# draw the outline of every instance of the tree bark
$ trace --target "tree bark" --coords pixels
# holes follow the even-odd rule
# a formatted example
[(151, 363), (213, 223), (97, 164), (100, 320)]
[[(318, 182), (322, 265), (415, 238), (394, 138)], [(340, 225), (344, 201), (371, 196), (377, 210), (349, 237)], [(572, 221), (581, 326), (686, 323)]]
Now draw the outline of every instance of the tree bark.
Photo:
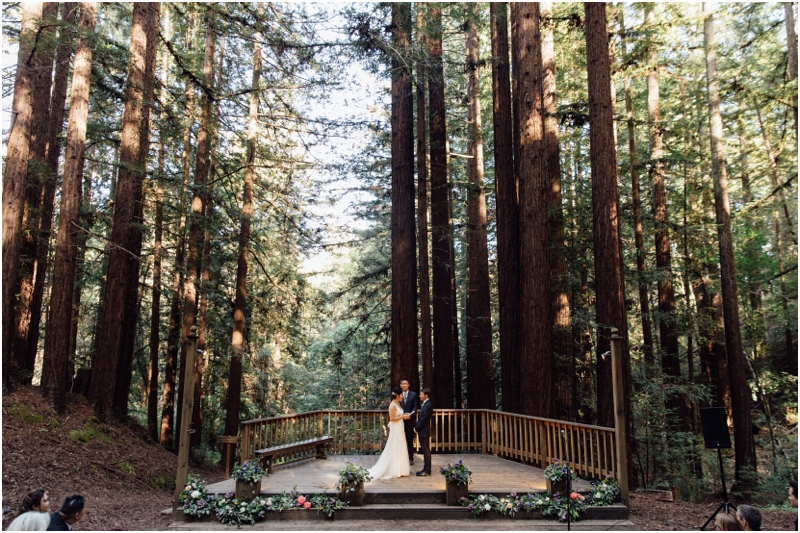
[(444, 74), (442, 59), (442, 13), (439, 4), (430, 4), (427, 11), (430, 32), (426, 40), (429, 55), (430, 73), (429, 82), (430, 152), (432, 255), (433, 289), (434, 383), (436, 388), (432, 394), (433, 399), (440, 408), (454, 408), (454, 403), (452, 297), (451, 275), (453, 271), (450, 251), (449, 198), (447, 154), (447, 135), (445, 111)]
[[(201, 106), (201, 115), (198, 132), (194, 176), (194, 192), (189, 219), (189, 238), (186, 262), (186, 275), (183, 287), (183, 314), (181, 338), (181, 360), (186, 361), (185, 355), (189, 345), (188, 338), (191, 327), (195, 325), (198, 311), (198, 281), (201, 277), (201, 258), (204, 238), (203, 225), (204, 205), (205, 205), (212, 121), (212, 100), (208, 93), (204, 90)], [(215, 34), (211, 11), (208, 10), (205, 23), (206, 31), (204, 58), (202, 67), (203, 81), (207, 86), (212, 86), (215, 50)], [(179, 448), (180, 440), (181, 414), (179, 409), (177, 420), (178, 431), (175, 438), (175, 447)], [(178, 404), (182, 405), (183, 394), (185, 390), (184, 383), (179, 383)]]
[[(634, 221), (634, 236), (636, 252), (637, 280), (641, 313), (641, 321), (643, 336), (643, 352), (646, 365), (653, 365), (654, 361), (652, 330), (647, 282), (645, 278), (646, 268), (646, 253), (644, 247), (643, 226), (642, 222), (640, 189), (636, 148), (632, 98), (630, 85), (631, 81), (629, 76), (626, 76), (624, 84), (629, 152), (629, 167), (631, 176), (632, 202)], [(623, 54), (627, 55), (624, 20), (623, 15), (624, 9), (620, 9), (619, 14), (621, 42)]]
[[(795, 30), (795, 25), (793, 9), (793, 2), (784, 2), (785, 20), (787, 39), (788, 61), (788, 71), (789, 81), (797, 80), (798, 76), (798, 62), (797, 39), (797, 34)], [(796, 136), (798, 125), (798, 110), (796, 98), (792, 107), (794, 118), (794, 130)]]
[[(43, 297), (46, 273), (49, 266), (48, 260), (56, 190), (59, 158), (61, 153), (61, 144), (59, 137), (63, 129), (66, 97), (69, 80), (70, 60), (76, 32), (65, 26), (60, 34), (50, 109), (45, 150), (48, 173), (44, 180), (40, 204), (37, 236), (39, 240), (37, 247), (34, 284), (30, 310), (30, 321), (23, 360), (24, 375), (32, 377), (39, 344), (39, 325), (41, 321)], [(65, 2), (62, 6), (62, 20), (73, 25), (77, 24), (79, 3)], [(26, 378), (25, 383), (30, 383), (30, 378)]]
[(142, 229), (141, 224), (144, 181), (149, 143), (149, 118), (153, 92), (160, 9), (160, 3), (134, 3), (131, 33), (130, 56), (125, 94), (126, 101), (120, 149), (120, 166), (116, 189), (114, 219), (106, 280), (105, 296), (102, 300), (92, 362), (92, 378), (88, 396), (101, 420), (108, 420), (112, 410), (118, 415), (127, 414), (127, 399), (129, 390), (134, 338), (129, 329), (135, 332)]
[(2, 326), (3, 389), (6, 390), (16, 364), (11, 360), (11, 349), (15, 323), (14, 316), (15, 291), (18, 287), (18, 270), (23, 238), (23, 218), (28, 178), (28, 166), (31, 155), (31, 145), (35, 142), (34, 105), (36, 94), (37, 76), (36, 65), (33, 60), (38, 34), (38, 26), (43, 13), (43, 2), (24, 2), (23, 7), (12, 108), (12, 120), (8, 140), (3, 180), (2, 205)]
[[(157, 173), (153, 181), (156, 188), (156, 195), (154, 203), (155, 218), (154, 225), (153, 272), (152, 304), (150, 326), (150, 358), (148, 372), (148, 434), (153, 441), (157, 442), (159, 438), (157, 419), (158, 413), (158, 379), (160, 344), (161, 297), (163, 245), (162, 241), (163, 233), (163, 214), (164, 190), (163, 181), (165, 177), (166, 131), (168, 87), (169, 56), (166, 46), (162, 46), (161, 53), (162, 68), (161, 75), (161, 87), (159, 101), (161, 108), (160, 117)], [(167, 41), (172, 37), (170, 11), (168, 7), (164, 12), (164, 36)]]
[(519, 412), (519, 364), (517, 345), (519, 295), (518, 290), (519, 268), (517, 210), (517, 188), (513, 156), (514, 138), (511, 107), (511, 91), (509, 73), (508, 24), (508, 3), (490, 3), (492, 42), (494, 153), (497, 231), (497, 246), (501, 381), (502, 409), (507, 412)]
[[(245, 340), (247, 289), (247, 277), (249, 256), (249, 243), (253, 210), (253, 194), (255, 174), (255, 163), (258, 133), (259, 88), (262, 65), (262, 46), (263, 36), (261, 32), (255, 33), (254, 48), (252, 82), (248, 127), (247, 154), (247, 165), (243, 190), (243, 201), (241, 214), (236, 283), (236, 293), (234, 305), (233, 320), (234, 326), (231, 344), (232, 356), (230, 367), (228, 398), (225, 427), (225, 435), (237, 436), (239, 428), (239, 412), (241, 397), (242, 357)], [(263, 11), (263, 3), (258, 3), (259, 14)]]
[(495, 409), (495, 403), (492, 373), (492, 336), (487, 235), (486, 230), (486, 204), (484, 186), (484, 166), (480, 107), (479, 40), (475, 18), (477, 14), (475, 4), (466, 4), (466, 60), (468, 111), (468, 152), (469, 156), (467, 168), (469, 184), (468, 195), (467, 252), (468, 281), (467, 296), (466, 338), (467, 376), (467, 406), (473, 409), (478, 408)]
[[(605, 8), (604, 3), (585, 3), (588, 71), (590, 129), (590, 154), (593, 214), (593, 240), (595, 260), (596, 321), (598, 325), (597, 341), (597, 423), (602, 426), (614, 426), (611, 374), (611, 358), (602, 356), (610, 349), (611, 328), (616, 327), (623, 339), (623, 402), (629, 424), (632, 419), (630, 396), (631, 390), (627, 324), (624, 297), (624, 278), (622, 270), (619, 219), (619, 205), (616, 172), (616, 148), (614, 142), (613, 113), (610, 90), (610, 66)], [(632, 439), (632, 432), (628, 428), (627, 435)], [(629, 463), (629, 472), (634, 471)]]
[(519, 69), (515, 72), (519, 121), (519, 243), (520, 264), (525, 266), (520, 271), (520, 310), (519, 321), (521, 414), (550, 418), (553, 413), (553, 376), (552, 327), (550, 285), (541, 281), (550, 279), (550, 250), (548, 228), (549, 183), (546, 171), (543, 106), (543, 77), (540, 32), (539, 3), (517, 3), (512, 9), (512, 17), (519, 29), (516, 43), (512, 51)]
[(556, 395), (555, 400), (555, 414), (559, 419), (575, 420), (577, 415), (577, 405), (574, 397), (575, 381), (575, 359), (573, 355), (573, 345), (570, 304), (568, 296), (569, 286), (569, 274), (567, 268), (564, 229), (564, 216), (562, 206), (562, 187), (556, 97), (556, 72), (553, 27), (553, 6), (551, 2), (542, 2), (541, 6), (542, 24), (542, 61), (544, 73), (544, 123), (545, 155), (549, 193), (548, 218), (551, 258), (550, 272), (553, 321), (553, 350), (556, 373), (555, 378)]
[[(190, 171), (191, 133), (194, 120), (194, 95), (193, 84), (187, 81), (184, 89), (187, 119), (184, 131), (181, 160), (182, 170), (182, 187), (179, 199), (178, 218), (179, 216), (177, 241), (174, 264), (172, 292), (168, 333), (167, 358), (165, 364), (164, 388), (162, 406), (160, 444), (167, 449), (176, 449), (174, 442), (174, 428), (176, 375), (179, 367), (183, 371), (183, 364), (179, 364), (181, 307), (184, 265), (185, 261), (186, 217), (186, 198)], [(190, 14), (186, 31), (186, 48), (190, 51), (193, 47), (194, 14)]]
[[(69, 370), (69, 339), (72, 314), (73, 288), (75, 280), (75, 260), (77, 251), (78, 227), (83, 167), (83, 154), (85, 145), (92, 60), (92, 48), (87, 38), (81, 38), (78, 42), (74, 63), (61, 200), (50, 308), (45, 338), (45, 355), (43, 363), (41, 393), (59, 411), (64, 411), (67, 388), (71, 377)], [(81, 3), (79, 27), (88, 34), (94, 31), (97, 4), (93, 2)]]
[(414, 191), (414, 146), (413, 93), (410, 68), (405, 57), (411, 43), (411, 3), (392, 3), (392, 105), (391, 128), (392, 134), (391, 157), (392, 161), (391, 226), (392, 251), (391, 256), (392, 282), (391, 311), (391, 385), (398, 386), (401, 380), (407, 379), (413, 391), (419, 389), (417, 322), (416, 277)]
[(734, 259), (724, 146), (722, 119), (719, 107), (719, 86), (712, 14), (708, 9), (708, 4), (703, 2), (705, 49), (707, 74), (709, 118), (711, 137), (711, 153), (716, 219), (718, 232), (726, 347), (735, 433), (735, 480), (744, 485), (752, 484), (756, 466), (755, 444), (753, 438), (751, 412), (751, 397), (745, 374), (746, 363), (741, 339), (736, 274)]
[(17, 285), (14, 289), (16, 300), (14, 307), (14, 327), (11, 333), (11, 341), (9, 355), (13, 370), (9, 378), (28, 383), (30, 378), (25, 370), (25, 354), (27, 350), (27, 340), (31, 317), (31, 306), (33, 295), (36, 266), (37, 250), (39, 244), (38, 227), (43, 182), (47, 177), (45, 158), (49, 112), (50, 92), (52, 83), (53, 65), (56, 47), (49, 44), (54, 37), (58, 12), (58, 3), (48, 2), (43, 5), (41, 25), (37, 37), (38, 44), (30, 59), (34, 74), (33, 101), (46, 104), (33, 106), (29, 158), (26, 178), (24, 211)]
[[(422, 384), (429, 389), (434, 389), (434, 375), (432, 341), (428, 235), (428, 179), (426, 105), (426, 81), (428, 74), (427, 66), (424, 61), (417, 61), (416, 99), (417, 113), (417, 174), (418, 178), (417, 197), (418, 242), (420, 326), (422, 365)], [(425, 11), (423, 2), (417, 2), (417, 45), (422, 49), (426, 47), (424, 32), (426, 23), (424, 15)]]

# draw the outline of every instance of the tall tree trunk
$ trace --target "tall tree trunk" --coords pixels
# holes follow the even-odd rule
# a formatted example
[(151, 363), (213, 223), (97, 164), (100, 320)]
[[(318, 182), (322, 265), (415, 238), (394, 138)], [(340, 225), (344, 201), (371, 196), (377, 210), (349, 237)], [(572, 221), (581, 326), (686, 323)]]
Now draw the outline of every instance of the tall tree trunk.
[[(201, 259), (204, 235), (203, 228), (203, 218), (208, 174), (212, 119), (212, 100), (207, 91), (203, 91), (196, 154), (193, 189), (194, 193), (189, 218), (189, 238), (186, 262), (186, 275), (183, 287), (183, 315), (181, 337), (181, 360), (185, 362), (190, 330), (196, 323), (198, 308), (198, 281), (201, 277)], [(206, 87), (212, 88), (215, 50), (215, 31), (212, 19), (212, 13), (208, 10), (205, 22), (206, 32), (204, 58), (202, 68), (203, 77), (202, 81)], [(181, 436), (181, 409), (178, 413), (175, 447), (179, 447)], [(178, 401), (181, 406), (185, 389), (184, 382), (179, 383)], [(182, 368), (183, 376), (188, 371), (183, 363)]]
[[(648, 290), (648, 285), (645, 279), (646, 269), (642, 217), (639, 179), (635, 137), (632, 98), (630, 86), (631, 82), (630, 77), (626, 76), (624, 84), (629, 152), (629, 165), (631, 178), (632, 202), (634, 221), (634, 232), (636, 253), (637, 279), (641, 313), (641, 321), (643, 336), (643, 346), (644, 358), (647, 365), (652, 365), (654, 361), (652, 330)], [(625, 35), (626, 33), (623, 15), (624, 9), (619, 9), (619, 14), (621, 42), (623, 54), (627, 55)]]
[[(92, 48), (87, 38), (81, 38), (78, 42), (73, 69), (71, 99), (67, 133), (64, 173), (62, 183), (61, 200), (50, 308), (45, 338), (45, 353), (42, 372), (41, 394), (59, 411), (64, 411), (67, 388), (71, 377), (69, 373), (69, 338), (72, 313), (73, 289), (75, 278), (78, 231), (83, 165), (83, 154), (85, 145), (92, 60)], [(84, 32), (92, 33), (95, 27), (97, 3), (93, 2), (81, 3), (79, 26)]]
[[(764, 122), (760, 108), (756, 105), (756, 110), (762, 136), (770, 165), (770, 172), (771, 184), (774, 190), (779, 189), (779, 178), (777, 162), (775, 156)], [(786, 226), (789, 233), (792, 237), (794, 244), (797, 244), (797, 238), (794, 229), (794, 225), (791, 214), (787, 203), (784, 189), (781, 187), (779, 193), (781, 205), (786, 222)]]
[[(433, 390), (434, 382), (431, 319), (428, 230), (428, 179), (426, 105), (426, 81), (428, 74), (427, 66), (424, 61), (417, 61), (416, 101), (417, 111), (417, 170), (418, 182), (417, 203), (419, 270), (419, 292), (422, 368), (422, 385)], [(422, 49), (426, 48), (424, 30), (426, 23), (424, 15), (425, 11), (423, 2), (417, 2), (417, 44)]]
[(484, 186), (484, 167), (479, 89), (479, 42), (476, 21), (476, 4), (467, 4), (466, 60), (468, 107), (468, 177), (470, 185), (468, 195), (467, 254), (468, 271), (466, 356), (467, 360), (467, 406), (472, 409), (479, 408), (495, 409), (495, 403), (492, 373), (492, 338), (488, 254), (486, 227), (486, 206)]
[[(660, 111), (658, 52), (657, 47), (650, 41), (648, 64), (647, 93), (650, 146), (650, 176), (653, 188), (652, 197), (655, 232), (656, 266), (660, 274), (658, 283), (659, 337), (661, 352), (661, 368), (665, 375), (672, 379), (679, 378), (681, 374), (675, 310), (675, 299), (672, 278), (670, 240), (663, 158), (664, 156), (662, 127)], [(682, 399), (676, 396), (667, 402), (667, 407), (675, 410), (683, 430), (686, 430), (687, 417), (682, 409), (684, 403)], [(654, 4), (646, 4), (645, 11), (646, 27), (651, 28), (656, 27)]]
[[(461, 365), (461, 357), (459, 336), (460, 326), (458, 312), (459, 308), (458, 295), (458, 287), (456, 269), (457, 264), (455, 258), (455, 223), (453, 213), (453, 206), (455, 202), (455, 195), (454, 184), (451, 180), (448, 185), (449, 191), (448, 214), (449, 226), (451, 230), (450, 241), (450, 263), (453, 267), (450, 272), (450, 287), (451, 319), (453, 342), (452, 346), (453, 354), (453, 372), (454, 394), (454, 402), (457, 409), (463, 408), (462, 380)], [(447, 149), (448, 157), (450, 152), (448, 140)], [(465, 270), (462, 277), (466, 278)], [(462, 306), (466, 307), (465, 301)], [(448, 158), (448, 169), (449, 167), (449, 156)]]
[(519, 118), (519, 262), (526, 267), (520, 270), (520, 315), (519, 320), (521, 413), (541, 417), (551, 417), (553, 413), (553, 368), (550, 284), (541, 281), (550, 279), (550, 249), (548, 231), (549, 184), (546, 169), (543, 112), (543, 75), (541, 49), (539, 3), (518, 3), (512, 7), (512, 17), (519, 28), (517, 41), (513, 50), (519, 70), (515, 72)]
[[(262, 65), (262, 32), (256, 32), (254, 46), (252, 84), (248, 126), (247, 157), (247, 165), (243, 190), (243, 202), (241, 215), (236, 282), (236, 292), (233, 316), (234, 325), (231, 345), (232, 349), (225, 430), (225, 435), (237, 436), (239, 427), (239, 412), (241, 397), (242, 358), (245, 339), (248, 258), (253, 206), (253, 193), (255, 174), (255, 163), (258, 133), (259, 88)], [(263, 9), (263, 4), (259, 3), (259, 14)]]
[[(590, 129), (590, 154), (593, 214), (593, 241), (595, 260), (596, 321), (598, 325), (597, 342), (597, 423), (602, 426), (614, 426), (611, 372), (611, 359), (602, 355), (610, 350), (610, 335), (612, 327), (617, 327), (623, 340), (622, 367), (623, 403), (629, 425), (632, 418), (630, 395), (631, 391), (627, 325), (624, 297), (624, 276), (622, 270), (619, 220), (619, 205), (616, 172), (616, 148), (614, 143), (613, 112), (610, 90), (610, 66), (605, 8), (604, 3), (585, 3)], [(629, 444), (628, 449), (632, 449), (632, 433), (628, 427)], [(633, 471), (629, 455), (629, 472)]]
[[(169, 65), (169, 57), (166, 46), (162, 46), (161, 54), (162, 66), (159, 102), (161, 108), (160, 117), (157, 173), (153, 181), (156, 188), (156, 195), (154, 203), (155, 216), (154, 225), (153, 274), (152, 302), (150, 328), (150, 358), (148, 372), (148, 409), (147, 413), (148, 427), (148, 434), (155, 443), (159, 438), (157, 418), (158, 414), (158, 377), (160, 345), (160, 337), (162, 266), (163, 207), (164, 197), (163, 181), (165, 176), (166, 130), (167, 115), (166, 110), (168, 94), (167, 88)], [(170, 15), (170, 9), (166, 8), (164, 12), (164, 32), (165, 40), (169, 41), (172, 33)]]
[[(209, 292), (211, 285), (211, 235), (214, 222), (214, 201), (213, 186), (215, 181), (214, 177), (216, 173), (216, 157), (218, 142), (218, 132), (220, 112), (220, 101), (216, 99), (214, 107), (214, 125), (209, 154), (209, 183), (206, 193), (202, 262), (202, 269), (199, 311), (197, 320), (198, 328), (198, 339), (197, 343), (198, 357), (196, 357), (194, 399), (192, 413), (192, 427), (196, 429), (191, 435), (191, 449), (200, 447), (202, 439), (203, 417), (203, 397), (205, 393), (203, 374), (209, 358), (208, 333), (206, 325), (206, 319), (209, 302)], [(223, 33), (220, 37), (219, 56), (219, 66), (217, 70), (216, 91), (221, 91), (223, 79), (226, 37)]]
[(392, 3), (392, 109), (391, 126), (392, 134), (391, 157), (392, 161), (391, 256), (392, 282), (391, 311), (391, 386), (397, 386), (402, 379), (407, 379), (412, 389), (419, 390), (417, 323), (414, 191), (414, 147), (413, 92), (410, 67), (405, 57), (411, 43), (411, 3)]
[(575, 420), (577, 413), (577, 405), (573, 394), (575, 386), (575, 359), (573, 355), (570, 302), (568, 297), (569, 285), (569, 274), (567, 268), (564, 229), (564, 216), (562, 206), (562, 187), (556, 97), (556, 75), (553, 24), (553, 7), (551, 2), (542, 2), (541, 6), (542, 30), (542, 62), (544, 74), (544, 122), (545, 156), (549, 195), (548, 222), (551, 256), (550, 276), (551, 280), (551, 296), (553, 319), (553, 349), (556, 372), (555, 381), (556, 390), (555, 405), (555, 413), (558, 418)]
[(735, 474), (737, 482), (747, 485), (755, 481), (749, 477), (755, 472), (756, 464), (755, 446), (752, 429), (751, 410), (751, 397), (745, 374), (746, 363), (741, 339), (736, 274), (734, 259), (724, 146), (722, 119), (719, 107), (719, 87), (712, 13), (708, 10), (708, 3), (703, 3), (705, 48), (707, 75), (709, 116), (711, 137), (711, 152), (716, 218), (718, 232), (725, 334), (735, 433)]
[(47, 177), (45, 158), (49, 112), (50, 92), (52, 83), (53, 63), (56, 48), (50, 45), (54, 37), (58, 12), (58, 2), (49, 2), (44, 4), (42, 11), (42, 26), (37, 37), (38, 44), (30, 60), (34, 74), (33, 101), (47, 104), (33, 106), (29, 159), (25, 190), (25, 201), (17, 285), (14, 289), (15, 300), (13, 320), (14, 324), (8, 353), (13, 370), (8, 377), (27, 383), (31, 377), (26, 375), (24, 362), (26, 350), (35, 277), (37, 250), (39, 244), (38, 227), (43, 182)]
[(113, 226), (106, 279), (105, 296), (102, 300), (92, 362), (92, 377), (88, 397), (100, 419), (108, 419), (112, 410), (119, 415), (127, 414), (127, 403), (135, 335), (125, 330), (135, 331), (140, 259), (142, 235), (141, 223), (142, 217), (143, 188), (149, 143), (149, 116), (153, 93), (160, 9), (160, 3), (135, 3), (132, 18), (130, 56), (125, 94), (126, 101), (120, 149), (120, 166), (117, 183)]
[(442, 58), (442, 13), (439, 4), (430, 4), (427, 10), (430, 32), (426, 40), (428, 49), (430, 69), (429, 86), (431, 209), (433, 291), (434, 381), (435, 389), (431, 395), (439, 408), (452, 408), (454, 404), (452, 298), (451, 275), (453, 271), (450, 250), (448, 165), (447, 160), (447, 135), (445, 111), (445, 86)]
[[(194, 86), (192, 82), (187, 81), (184, 90), (187, 118), (184, 131), (181, 161), (182, 187), (179, 199), (178, 218), (179, 216), (176, 250), (174, 264), (172, 294), (168, 332), (167, 358), (165, 364), (165, 372), (161, 422), (160, 444), (167, 449), (177, 449), (174, 439), (174, 431), (176, 380), (179, 370), (183, 370), (183, 361), (179, 361), (181, 325), (181, 307), (185, 260), (187, 207), (186, 198), (191, 167), (191, 135), (195, 117), (194, 110), (195, 105)], [(190, 13), (186, 31), (186, 47), (189, 51), (193, 48), (194, 14)]]
[(492, 42), (493, 115), (494, 133), (494, 154), (497, 230), (497, 248), (501, 379), (502, 409), (507, 412), (519, 412), (519, 363), (517, 350), (518, 291), (519, 268), (517, 210), (517, 188), (513, 154), (514, 138), (511, 107), (511, 92), (509, 72), (508, 25), (508, 4), (502, 3), (490, 3)]
[[(795, 29), (795, 25), (793, 9), (793, 2), (784, 2), (785, 20), (787, 38), (788, 60), (788, 69), (789, 81), (797, 80), (798, 76), (798, 62), (797, 39), (797, 34)], [(792, 106), (794, 117), (794, 127), (795, 135), (797, 135), (798, 121), (798, 110), (796, 98)]]
[(37, 72), (33, 58), (37, 42), (39, 21), (42, 17), (43, 2), (24, 2), (23, 8), (12, 109), (12, 121), (8, 139), (3, 182), (2, 207), (2, 331), (3, 389), (7, 388), (15, 366), (11, 359), (11, 350), (14, 327), (14, 313), (15, 291), (18, 287), (18, 270), (23, 238), (23, 218), (28, 178), (28, 163), (31, 156), (31, 145), (34, 141), (34, 102), (36, 98)]
[[(46, 139), (45, 155), (47, 167), (47, 175), (44, 180), (39, 210), (38, 235), (39, 242), (37, 246), (35, 272), (35, 279), (30, 309), (30, 321), (23, 360), (24, 373), (27, 377), (24, 383), (30, 383), (38, 350), (40, 332), (39, 327), (41, 320), (45, 280), (49, 264), (48, 260), (56, 190), (57, 184), (58, 164), (61, 153), (61, 143), (59, 139), (63, 128), (67, 90), (69, 82), (70, 60), (76, 33), (72, 28), (64, 26), (61, 30), (57, 55), (55, 74)], [(62, 6), (62, 20), (72, 25), (77, 24), (79, 3), (65, 2)]]

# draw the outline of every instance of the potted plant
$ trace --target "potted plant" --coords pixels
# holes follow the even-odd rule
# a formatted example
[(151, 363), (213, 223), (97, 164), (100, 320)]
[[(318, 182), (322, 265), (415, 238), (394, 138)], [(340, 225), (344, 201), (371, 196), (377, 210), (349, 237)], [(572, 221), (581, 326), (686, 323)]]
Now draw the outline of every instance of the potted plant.
[(568, 480), (571, 475), (571, 480), (575, 481), (578, 479), (572, 468), (566, 463), (554, 458), (552, 463), (545, 468), (544, 473), (546, 481), (546, 487), (548, 492), (552, 497), (557, 493), (564, 495), (568, 490)]
[(340, 498), (352, 506), (364, 506), (364, 483), (372, 480), (369, 470), (357, 464), (355, 460), (345, 462), (347, 463), (339, 471), (340, 476), (337, 487), (340, 491)]
[(456, 506), (460, 505), (461, 498), (468, 498), (469, 490), (469, 484), (471, 477), (471, 471), (468, 466), (464, 464), (462, 460), (454, 464), (450, 463), (440, 468), (440, 472), (445, 479), (446, 485), (446, 502), (448, 506)]
[(231, 474), (236, 483), (235, 498), (240, 499), (252, 499), (258, 496), (261, 490), (261, 479), (268, 474), (261, 466), (257, 460), (246, 461), (240, 465), (235, 465)]

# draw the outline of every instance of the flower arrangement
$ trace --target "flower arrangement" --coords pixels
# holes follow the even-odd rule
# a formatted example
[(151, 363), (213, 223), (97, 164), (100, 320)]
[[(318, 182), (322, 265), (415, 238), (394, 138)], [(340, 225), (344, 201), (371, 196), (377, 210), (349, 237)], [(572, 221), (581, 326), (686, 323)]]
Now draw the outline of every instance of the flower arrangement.
[(609, 475), (606, 475), (606, 479), (600, 482), (594, 481), (590, 482), (593, 490), (587, 496), (591, 505), (604, 506), (612, 505), (616, 499), (620, 492), (619, 483)]
[(356, 485), (368, 482), (373, 479), (369, 472), (369, 470), (357, 464), (355, 459), (351, 461), (347, 461), (343, 467), (339, 471), (339, 480), (337, 486), (338, 489), (344, 489), (345, 492), (354, 491)]
[(259, 499), (257, 497), (252, 503), (244, 499), (234, 498), (232, 493), (228, 492), (224, 497), (215, 499), (215, 503), (214, 507), (217, 518), (222, 524), (240, 526), (243, 524), (251, 524), (255, 523), (255, 516), (252, 504)]
[(569, 513), (571, 523), (579, 520), (581, 515), (587, 508), (586, 498), (577, 492), (573, 492), (567, 497), (562, 498), (559, 493), (553, 494), (552, 498), (549, 498), (541, 510), (543, 516), (555, 516), (560, 522), (566, 522)]
[(468, 485), (471, 480), (471, 476), (472, 472), (467, 465), (465, 465), (461, 459), (455, 464), (450, 463), (440, 468), (440, 472), (448, 484)]
[(545, 468), (544, 473), (544, 477), (554, 482), (566, 481), (570, 475), (573, 481), (577, 480), (578, 478), (574, 471), (567, 463), (563, 462), (556, 458), (554, 458), (552, 463)]
[(348, 508), (348, 503), (336, 497), (327, 495), (327, 491), (323, 491), (323, 493), (311, 495), (307, 502), (310, 502), (313, 508), (317, 509), (318, 512), (322, 512), (329, 518), (333, 516), (336, 511), (342, 510)]
[(233, 469), (231, 475), (234, 480), (238, 482), (249, 483), (256, 483), (268, 475), (268, 474), (261, 466), (257, 460), (252, 461), (246, 461), (240, 465), (236, 464)]
[(202, 517), (211, 514), (212, 508), (213, 497), (209, 497), (204, 482), (194, 475), (190, 473), (187, 477), (187, 481), (184, 489), (179, 496), (179, 501), (183, 506), (183, 511), (187, 516), (198, 517)]

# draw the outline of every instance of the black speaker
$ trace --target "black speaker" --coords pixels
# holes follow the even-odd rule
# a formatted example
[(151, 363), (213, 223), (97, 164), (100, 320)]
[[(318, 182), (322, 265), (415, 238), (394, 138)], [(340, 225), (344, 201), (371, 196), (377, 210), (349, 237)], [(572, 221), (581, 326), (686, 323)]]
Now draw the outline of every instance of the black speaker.
[(699, 408), (705, 447), (711, 449), (726, 449), (731, 448), (731, 442), (727, 424), (726, 410), (722, 407)]

